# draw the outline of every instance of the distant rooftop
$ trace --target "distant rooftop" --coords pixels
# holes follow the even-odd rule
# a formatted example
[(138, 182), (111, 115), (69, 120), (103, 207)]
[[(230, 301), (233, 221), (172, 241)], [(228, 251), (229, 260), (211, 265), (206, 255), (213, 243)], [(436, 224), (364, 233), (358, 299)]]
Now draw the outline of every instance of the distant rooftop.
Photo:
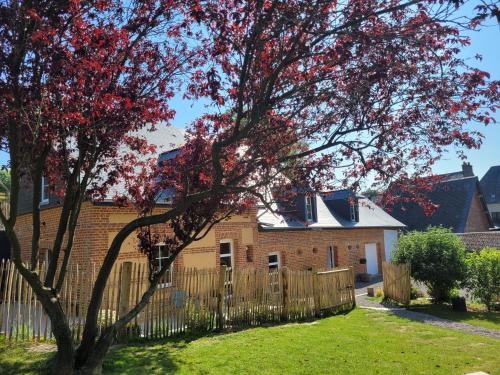
[(491, 204), (500, 203), (500, 165), (496, 166), (491, 166), (487, 172), (480, 181), (482, 192), (483, 190), (484, 197), (487, 204)]
[[(421, 191), (427, 198), (438, 207), (432, 215), (426, 216), (422, 207), (418, 204), (414, 202), (399, 202), (389, 208), (392, 216), (407, 225), (409, 230), (425, 230), (430, 226), (443, 226), (447, 228), (451, 228), (455, 233), (461, 233), (465, 231), (470, 208), (476, 192), (483, 205), (486, 213), (486, 205), (482, 197), (481, 190), (478, 179), (473, 173), (472, 166), (468, 163), (462, 164), (462, 171), (439, 175), (443, 179), (434, 185), (431, 191)], [(491, 218), (487, 215), (491, 225)]]

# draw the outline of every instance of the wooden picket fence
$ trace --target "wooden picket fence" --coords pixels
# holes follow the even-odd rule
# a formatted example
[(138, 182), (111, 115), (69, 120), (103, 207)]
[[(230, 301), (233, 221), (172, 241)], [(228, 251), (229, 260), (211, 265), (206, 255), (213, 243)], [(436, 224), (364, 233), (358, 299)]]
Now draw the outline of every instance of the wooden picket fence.
[(410, 303), (411, 281), (410, 276), (410, 264), (396, 264), (383, 262), (383, 284), (384, 296), (400, 303), (408, 306)]
[[(354, 274), (352, 268), (337, 269), (325, 272), (307, 271), (292, 271), (285, 268), (273, 270), (247, 269), (227, 270), (223, 266), (221, 270), (210, 269), (206, 270), (187, 269), (175, 270), (171, 276), (166, 276), (145, 308), (133, 319), (119, 336), (122, 341), (137, 338), (162, 338), (186, 332), (199, 332), (230, 329), (284, 321), (298, 321), (350, 309), (355, 305), (354, 284)], [(0, 334), (11, 340), (43, 340), (52, 338), (50, 322), (33, 292), (10, 261), (0, 263)], [(123, 262), (115, 267), (107, 283), (98, 320), (100, 330), (113, 323), (137, 303), (149, 284), (147, 264), (141, 263)], [(68, 317), (75, 342), (81, 338), (91, 291), (98, 269), (94, 264), (80, 265), (70, 265), (60, 298)], [(42, 278), (45, 273), (45, 263), (39, 268)]]

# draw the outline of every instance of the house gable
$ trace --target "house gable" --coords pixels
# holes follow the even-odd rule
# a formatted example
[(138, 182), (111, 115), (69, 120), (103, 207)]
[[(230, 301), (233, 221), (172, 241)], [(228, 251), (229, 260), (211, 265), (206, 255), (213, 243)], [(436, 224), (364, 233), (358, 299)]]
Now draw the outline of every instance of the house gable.
[(485, 206), (480, 197), (480, 193), (476, 190), (473, 195), (471, 201), (470, 205), (466, 224), (464, 232), (478, 232), (487, 231), (491, 226), (491, 222), (489, 219), (489, 214)]

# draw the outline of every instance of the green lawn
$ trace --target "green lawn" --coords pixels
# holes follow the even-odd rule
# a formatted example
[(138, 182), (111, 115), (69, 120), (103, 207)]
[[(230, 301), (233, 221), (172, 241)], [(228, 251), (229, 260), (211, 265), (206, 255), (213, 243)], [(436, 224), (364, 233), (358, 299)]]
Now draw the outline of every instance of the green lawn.
[[(347, 314), (335, 316), (310, 323), (297, 324), (251, 329), (239, 332), (199, 338), (185, 339), (115, 347), (105, 362), (104, 374), (162, 374), (166, 373), (191, 374), (233, 374), (237, 373), (274, 374), (403, 374), (460, 374), (481, 370), (491, 374), (500, 375), (500, 363), (498, 356), (500, 349), (500, 340), (440, 328), (399, 318), (386, 313), (357, 309)], [(37, 369), (42, 368), (45, 355), (33, 354), (33, 346), (7, 345), (2, 341), (0, 348), (0, 373), (38, 373)]]
[(467, 304), (468, 312), (461, 312), (453, 311), (449, 305), (445, 304), (433, 304), (420, 298), (419, 300), (412, 301), (411, 309), (415, 311), (422, 312), (442, 318), (478, 326), (500, 330), (500, 313), (496, 311), (488, 312), (483, 305), (475, 304), (468, 301)]

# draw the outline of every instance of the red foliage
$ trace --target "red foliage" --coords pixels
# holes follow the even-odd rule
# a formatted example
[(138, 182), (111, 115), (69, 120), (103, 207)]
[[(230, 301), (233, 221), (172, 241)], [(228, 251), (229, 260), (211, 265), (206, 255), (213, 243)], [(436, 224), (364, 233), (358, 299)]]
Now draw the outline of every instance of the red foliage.
[[(434, 1), (422, 1), (411, 7), (399, 2), (352, 0), (347, 2), (275, 1), (220, 2), (211, 0), (190, 2), (152, 1), (136, 3), (132, 12), (126, 2), (108, 0), (94, 3), (74, 1), (52, 7), (44, 3), (26, 9), (2, 8), (0, 28), (1, 44), (1, 86), (0, 119), (2, 144), (13, 144), (12, 131), (19, 132), (10, 156), (29, 175), (41, 166), (51, 182), (52, 190), (64, 196), (75, 172), (84, 178), (86, 195), (96, 198), (103, 197), (111, 186), (121, 182), (127, 187), (128, 197), (115, 197), (120, 204), (134, 203), (144, 215), (150, 214), (161, 189), (176, 188), (174, 205), (207, 218), (215, 212), (236, 212), (247, 208), (257, 199), (265, 202), (274, 194), (282, 194), (294, 183), (314, 187), (357, 186), (364, 177), (373, 176), (379, 185), (408, 177), (408, 170), (416, 177), (426, 173), (448, 145), (459, 149), (480, 147), (481, 135), (466, 128), (470, 122), (491, 123), (500, 98), (497, 82), (490, 82), (488, 73), (468, 67), (458, 55), (461, 47), (469, 43), (457, 23), (446, 23), (452, 5), (436, 7)], [(184, 90), (186, 98), (211, 100), (214, 109), (191, 124), (187, 143), (174, 162), (158, 168), (140, 156), (155, 151), (132, 132), (171, 120), (174, 114), (167, 104), (176, 90)], [(10, 32), (18, 21), (28, 32), (22, 41)], [(121, 152), (126, 145), (132, 152)], [(192, 208), (194, 204), (208, 209)]]

